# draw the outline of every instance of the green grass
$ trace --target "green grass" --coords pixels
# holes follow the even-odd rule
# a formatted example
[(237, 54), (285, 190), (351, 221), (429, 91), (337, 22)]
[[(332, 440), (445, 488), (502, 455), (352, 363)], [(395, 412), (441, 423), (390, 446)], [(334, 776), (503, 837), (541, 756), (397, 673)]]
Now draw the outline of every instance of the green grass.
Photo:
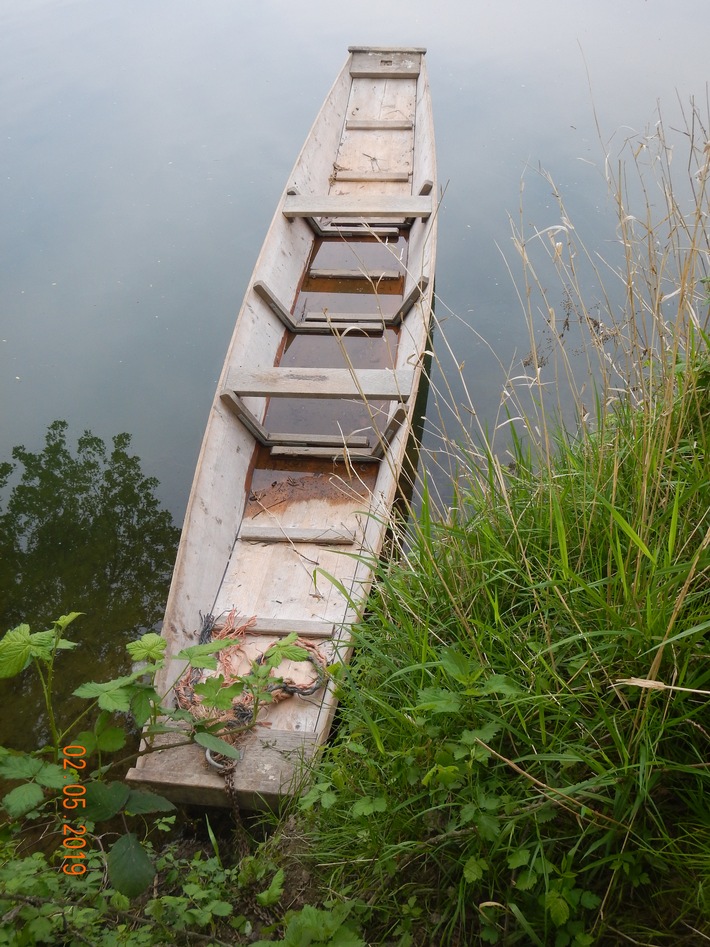
[[(583, 402), (562, 332), (556, 332), (555, 401), (551, 405), (539, 360), (508, 402), (509, 417), (501, 425), (510, 462), (501, 461), (494, 437), (460, 440), (452, 463), (460, 470), (455, 500), (446, 516), (436, 513), (425, 479), (419, 486), (419, 507), (395, 561), (380, 566), (365, 620), (357, 630), (355, 659), (340, 680), (340, 727), (300, 805), (299, 835), (307, 833), (312, 865), (323, 891), (356, 902), (368, 943), (396, 944), (699, 944), (710, 940), (710, 780), (710, 664), (707, 645), (710, 620), (710, 358), (704, 329), (707, 195), (701, 119), (693, 110), (687, 203), (671, 185), (667, 141), (658, 132), (658, 159), (648, 166), (659, 173), (665, 202), (659, 223), (653, 223), (645, 175), (634, 153), (648, 213), (631, 223), (625, 181), (616, 181), (621, 259), (612, 269), (622, 288), (606, 294), (604, 325), (582, 299), (581, 263), (595, 264), (566, 227), (566, 247), (553, 240), (546, 252), (563, 285), (565, 309), (586, 333), (587, 366), (596, 391), (594, 418)], [(523, 238), (524, 301), (536, 353), (536, 318), (542, 311), (548, 335), (555, 316)]]

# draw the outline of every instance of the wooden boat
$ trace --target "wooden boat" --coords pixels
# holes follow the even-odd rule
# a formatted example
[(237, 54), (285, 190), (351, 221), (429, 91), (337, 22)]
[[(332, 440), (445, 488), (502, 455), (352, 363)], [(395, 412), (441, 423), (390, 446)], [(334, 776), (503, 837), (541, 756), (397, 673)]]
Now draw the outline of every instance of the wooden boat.
[[(248, 626), (241, 642), (240, 674), (279, 637), (296, 631), (328, 664), (349, 658), (349, 628), (362, 612), (371, 583), (373, 557), (379, 557), (410, 434), (432, 307), (436, 235), (436, 177), (433, 123), (423, 49), (354, 47), (321, 109), (291, 174), (259, 256), (239, 314), (207, 426), (186, 515), (163, 626), (170, 659), (158, 683), (163, 693), (177, 682), (185, 666), (173, 656), (198, 640), (205, 616), (238, 616)], [(258, 808), (276, 803), (290, 788), (299, 759), (311, 757), (328, 735), (336, 705), (331, 684), (306, 697), (297, 694), (267, 707), (259, 725), (241, 739), (242, 759), (233, 770), (229, 794), (221, 774), (207, 764), (201, 747), (166, 748), (141, 758), (127, 778), (180, 802)], [(314, 669), (294, 661), (276, 671), (284, 679), (307, 682)]]

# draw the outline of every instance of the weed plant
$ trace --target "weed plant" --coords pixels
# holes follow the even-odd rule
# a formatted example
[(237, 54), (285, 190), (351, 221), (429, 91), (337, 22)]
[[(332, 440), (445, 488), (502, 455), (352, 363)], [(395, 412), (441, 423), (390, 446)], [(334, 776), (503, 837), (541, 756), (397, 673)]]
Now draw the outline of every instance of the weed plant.
[[(678, 184), (671, 176), (671, 148), (660, 123), (652, 134), (628, 144), (630, 156), (609, 179), (618, 214), (617, 258), (604, 262), (585, 250), (560, 203), (560, 223), (526, 238), (523, 226), (512, 227), (524, 270), (519, 294), (531, 329), (531, 351), (522, 373), (507, 383), (498, 426), (491, 437), (456, 439), (447, 425), (447, 462), (458, 470), (457, 492), (449, 512), (437, 511), (425, 476), (398, 560), (379, 566), (367, 616), (356, 632), (356, 658), (340, 680), (341, 726), (300, 806), (314, 865), (326, 889), (357, 902), (369, 943), (414, 944), (700, 944), (710, 941), (709, 631), (710, 627), (710, 357), (707, 344), (708, 162), (707, 125), (694, 105), (686, 114), (687, 177)], [(583, 372), (570, 352), (573, 333), (585, 338)], [(562, 305), (552, 303), (549, 274), (556, 272)], [(594, 308), (582, 298), (590, 279), (597, 287)], [(508, 458), (497, 451), (503, 432)]]

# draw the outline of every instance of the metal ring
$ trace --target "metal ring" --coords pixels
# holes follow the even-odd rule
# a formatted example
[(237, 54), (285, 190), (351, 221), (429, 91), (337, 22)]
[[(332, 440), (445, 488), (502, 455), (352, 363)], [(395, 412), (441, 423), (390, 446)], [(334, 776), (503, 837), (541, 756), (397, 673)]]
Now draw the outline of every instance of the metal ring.
[[(225, 770), (229, 769), (232, 764), (230, 763), (221, 763), (215, 760), (210, 749), (205, 749), (205, 756), (208, 764), (220, 772), (224, 772)], [(241, 751), (239, 751), (239, 759), (235, 759), (233, 763), (239, 762), (242, 757)]]

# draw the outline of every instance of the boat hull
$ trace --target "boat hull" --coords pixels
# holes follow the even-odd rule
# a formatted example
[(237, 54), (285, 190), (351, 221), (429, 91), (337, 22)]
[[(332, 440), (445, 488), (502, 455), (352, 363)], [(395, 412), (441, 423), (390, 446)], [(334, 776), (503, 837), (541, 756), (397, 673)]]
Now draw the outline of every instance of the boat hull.
[[(432, 307), (436, 240), (436, 169), (431, 101), (422, 50), (356, 47), (350, 53), (315, 122), (292, 171), (259, 256), (237, 320), (207, 424), (186, 515), (163, 625), (168, 657), (156, 686), (172, 700), (186, 667), (175, 655), (200, 639), (206, 614), (221, 622), (236, 614), (247, 627), (240, 644), (239, 673), (245, 674), (269, 646), (294, 630), (329, 664), (350, 659), (350, 626), (360, 618), (371, 585), (373, 564), (380, 555), (413, 424)], [(310, 760), (329, 733), (336, 704), (331, 683), (314, 694), (275, 701), (239, 741), (242, 758), (231, 774), (228, 791), (222, 774), (206, 764), (204, 750), (194, 745), (169, 749), (174, 737), (160, 737), (163, 748), (141, 757), (127, 779), (151, 787), (176, 801), (206, 805), (274, 806), (286, 794), (297, 792), (301, 762)], [(275, 673), (305, 686), (313, 668), (291, 661)]]

